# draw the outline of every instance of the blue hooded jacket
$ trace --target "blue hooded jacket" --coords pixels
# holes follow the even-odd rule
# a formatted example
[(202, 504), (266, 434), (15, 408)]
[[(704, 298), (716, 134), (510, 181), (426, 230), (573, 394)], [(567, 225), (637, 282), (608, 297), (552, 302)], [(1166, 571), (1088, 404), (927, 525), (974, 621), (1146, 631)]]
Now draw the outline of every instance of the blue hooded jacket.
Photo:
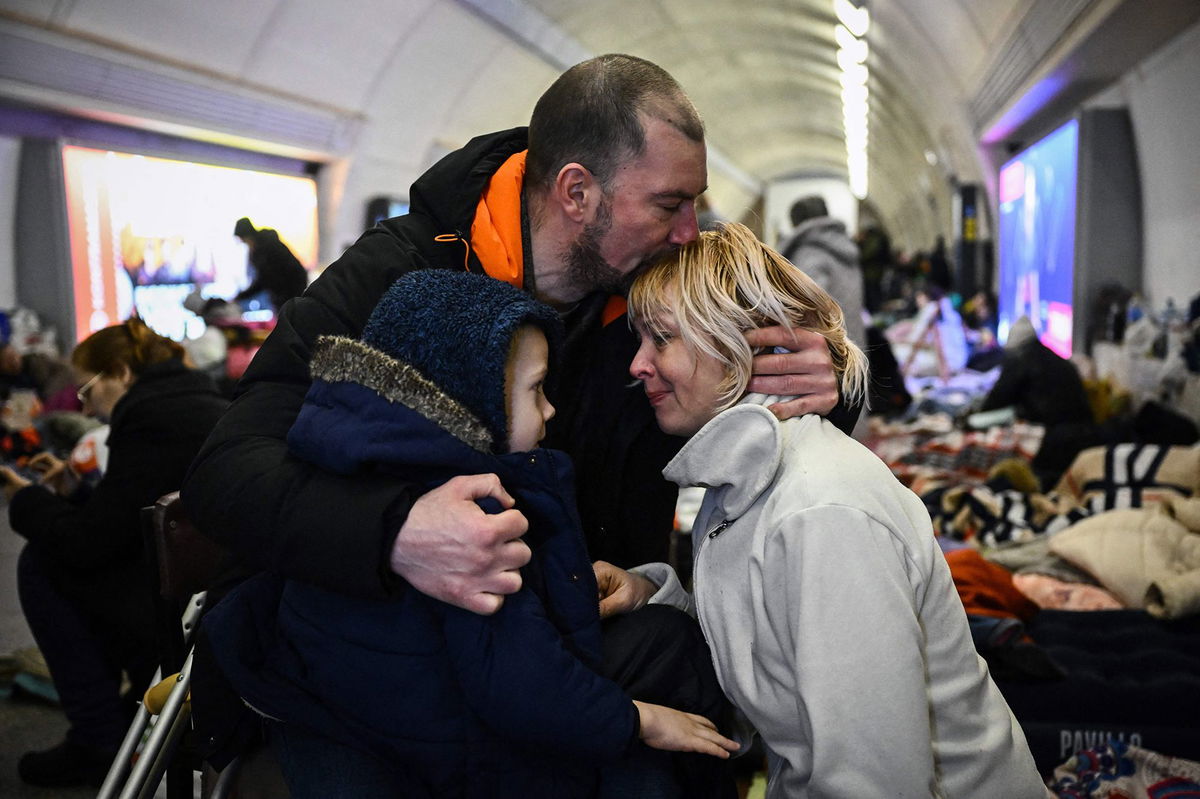
[(496, 473), (528, 521), (532, 562), (522, 570), (523, 587), (492, 616), (482, 616), (442, 603), (409, 588), (390, 601), (353, 598), (300, 582), (262, 575), (240, 586), (206, 616), (204, 626), (224, 672), (247, 703), (261, 713), (375, 753), (402, 773), (412, 797), (584, 797), (592, 794), (600, 764), (622, 757), (637, 738), (637, 712), (627, 694), (599, 674), (601, 647), (597, 589), (575, 508), (572, 465), (565, 453), (543, 449), (504, 455), (503, 373), (512, 336), (521, 324), (536, 324), (546, 330), (553, 349), (558, 337), (556, 315), (516, 289), (478, 274), (425, 271), (399, 279), (378, 307), (360, 341), (335, 336), (319, 339), (312, 363), (314, 382), (288, 440), (293, 454), (341, 474), (378, 469), (432, 488), (459, 474)]

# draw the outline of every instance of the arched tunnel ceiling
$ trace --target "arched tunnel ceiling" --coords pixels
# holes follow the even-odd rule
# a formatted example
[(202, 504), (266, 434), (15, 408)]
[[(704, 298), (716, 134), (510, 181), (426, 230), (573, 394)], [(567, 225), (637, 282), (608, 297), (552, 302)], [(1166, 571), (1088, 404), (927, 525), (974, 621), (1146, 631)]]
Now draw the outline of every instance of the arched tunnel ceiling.
[[(592, 54), (619, 51), (645, 56), (668, 69), (690, 93), (709, 126), (711, 202), (732, 218), (757, 205), (768, 182), (796, 176), (846, 176), (836, 49), (834, 0), (342, 0), (208, 0), (198, 3), (133, 0), (0, 0), (0, 36), (17, 31), (5, 41), (72, 57), (47, 59), (47, 76), (32, 75), (30, 64), (0, 51), (0, 98), (41, 101), (78, 112), (176, 124), (180, 129), (244, 135), (275, 122), (282, 134), (258, 138), (339, 163), (351, 193), (404, 186), (439, 152), (479, 132), (524, 123), (537, 97), (563, 67)], [(870, 206), (904, 246), (919, 248), (949, 229), (953, 184), (987, 179), (975, 144), (983, 130), (1021, 93), (1067, 39), (1131, 0), (866, 0), (870, 13)], [(217, 109), (204, 116), (202, 91), (246, 103), (224, 126)], [(170, 103), (169, 81), (198, 86), (196, 101)], [(132, 79), (136, 72), (160, 77), (158, 87), (102, 86)], [(91, 76), (53, 75), (90, 59)]]
[[(710, 142), (742, 175), (736, 189), (715, 173), (712, 181), (717, 209), (734, 215), (756, 199), (750, 186), (796, 176), (847, 176), (835, 27), (838, 21), (832, 0), (763, 0), (737, 3), (726, 0), (613, 0), (587, 4), (572, 0), (525, 0), (523, 6), (534, 9), (592, 53), (624, 51), (644, 56), (666, 67), (685, 86), (707, 121)], [(982, 0), (870, 0), (871, 132), (869, 154), (872, 206), (891, 228), (904, 230), (911, 245), (923, 246), (949, 227), (951, 180), (974, 183), (982, 178), (974, 146), (974, 126), (964, 111), (998, 46), (1022, 17), (1029, 2)], [(486, 0), (472, 4), (486, 9)]]

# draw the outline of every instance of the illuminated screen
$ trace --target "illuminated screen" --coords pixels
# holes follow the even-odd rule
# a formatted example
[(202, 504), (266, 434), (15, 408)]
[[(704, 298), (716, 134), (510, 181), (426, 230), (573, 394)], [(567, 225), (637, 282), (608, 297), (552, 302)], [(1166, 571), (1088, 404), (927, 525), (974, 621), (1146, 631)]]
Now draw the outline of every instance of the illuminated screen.
[(1073, 119), (1005, 164), (999, 174), (999, 222), (998, 251), (999, 261), (998, 334), (1005, 341), (1011, 325), (1023, 315), (1028, 315), (1042, 342), (1063, 357), (1071, 356), (1072, 346), (1078, 122)]
[(314, 268), (317, 260), (317, 193), (314, 179), (74, 146), (62, 147), (73, 282), (77, 341), (94, 331), (128, 318), (135, 312), (160, 333), (176, 339), (200, 335), (204, 322), (181, 306), (182, 299), (198, 287), (203, 296), (231, 299), (250, 283), (246, 246), (232, 235), (235, 221), (246, 216), (259, 228), (274, 228), (306, 268)]

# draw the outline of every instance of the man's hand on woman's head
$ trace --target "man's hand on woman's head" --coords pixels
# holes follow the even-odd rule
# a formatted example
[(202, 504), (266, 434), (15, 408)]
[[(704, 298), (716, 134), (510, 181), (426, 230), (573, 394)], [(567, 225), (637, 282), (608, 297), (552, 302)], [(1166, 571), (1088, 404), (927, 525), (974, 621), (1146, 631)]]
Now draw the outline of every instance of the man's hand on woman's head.
[(772, 405), (769, 409), (781, 420), (809, 413), (826, 415), (837, 406), (839, 399), (839, 386), (826, 340), (820, 334), (799, 328), (775, 326), (746, 331), (746, 339), (753, 349), (765, 348), (769, 350), (779, 347), (789, 351), (784, 353), (767, 352), (756, 356), (753, 361), (753, 373), (748, 386), (748, 391), (765, 394), (795, 397), (790, 400)]
[(598, 586), (600, 614), (601, 618), (635, 611), (646, 605), (648, 601), (657, 591), (658, 587), (644, 576), (627, 571), (604, 561), (594, 561), (593, 567)]
[[(514, 501), (494, 474), (457, 476), (419, 498), (413, 505), (394, 542), (390, 557), (391, 569), (419, 591), (447, 603), (484, 615), (495, 613), (503, 603), (505, 595), (517, 592), (522, 584), (519, 569), (530, 561), (532, 551), (520, 538), (528, 530), (528, 520), (513, 507)], [(486, 497), (495, 498), (505, 510), (495, 514), (485, 513), (475, 501)]]

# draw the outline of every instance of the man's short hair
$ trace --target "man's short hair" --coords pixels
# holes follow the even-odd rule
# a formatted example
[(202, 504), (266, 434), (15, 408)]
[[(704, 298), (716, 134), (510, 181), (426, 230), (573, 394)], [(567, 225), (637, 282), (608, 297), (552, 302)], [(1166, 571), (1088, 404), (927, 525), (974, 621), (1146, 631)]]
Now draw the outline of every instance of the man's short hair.
[(790, 215), (792, 225), (797, 226), (811, 218), (829, 216), (825, 200), (819, 195), (809, 195), (799, 199), (791, 206)]
[(565, 164), (576, 162), (586, 167), (606, 189), (621, 162), (644, 152), (645, 139), (639, 112), (661, 119), (676, 128), (692, 141), (703, 142), (704, 127), (697, 111), (677, 81), (661, 67), (638, 57), (622, 54), (606, 54), (580, 63), (567, 70), (549, 87), (536, 104), (529, 126), (529, 149), (526, 165), (527, 185), (549, 186)]

